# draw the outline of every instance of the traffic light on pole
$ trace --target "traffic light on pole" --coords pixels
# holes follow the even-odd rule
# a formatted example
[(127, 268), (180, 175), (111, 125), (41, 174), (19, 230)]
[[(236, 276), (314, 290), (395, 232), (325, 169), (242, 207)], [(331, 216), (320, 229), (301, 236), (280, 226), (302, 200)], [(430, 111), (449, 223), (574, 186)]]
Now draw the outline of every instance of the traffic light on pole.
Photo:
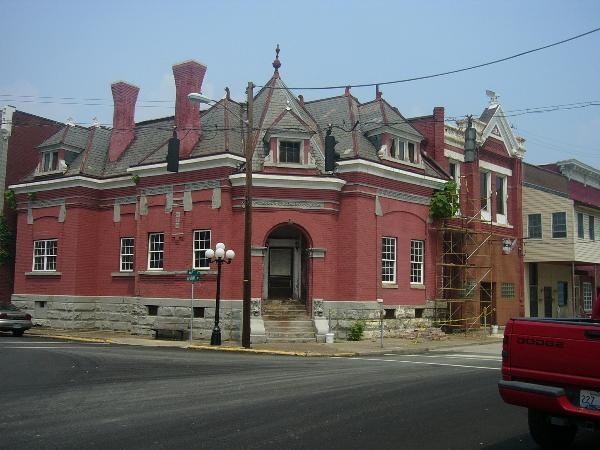
[(178, 172), (179, 162), (179, 153), (180, 141), (177, 137), (176, 131), (174, 128), (173, 132), (173, 136), (169, 139), (168, 143), (167, 162), (167, 171), (172, 172)]
[(333, 172), (335, 168), (335, 163), (340, 158), (339, 154), (335, 151), (335, 147), (337, 142), (332, 134), (332, 130), (331, 125), (326, 132), (325, 143), (325, 172)]

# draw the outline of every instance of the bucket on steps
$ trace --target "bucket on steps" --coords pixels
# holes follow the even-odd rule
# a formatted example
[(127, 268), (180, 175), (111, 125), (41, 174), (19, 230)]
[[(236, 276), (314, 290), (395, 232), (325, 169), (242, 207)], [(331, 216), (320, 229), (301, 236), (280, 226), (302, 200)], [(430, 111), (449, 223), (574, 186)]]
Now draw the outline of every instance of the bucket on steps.
[(333, 333), (326, 333), (325, 336), (325, 343), (328, 344), (333, 344), (334, 342), (334, 338), (335, 334)]
[(498, 333), (498, 325), (492, 325), (491, 328), (491, 334), (493, 335), (497, 335)]

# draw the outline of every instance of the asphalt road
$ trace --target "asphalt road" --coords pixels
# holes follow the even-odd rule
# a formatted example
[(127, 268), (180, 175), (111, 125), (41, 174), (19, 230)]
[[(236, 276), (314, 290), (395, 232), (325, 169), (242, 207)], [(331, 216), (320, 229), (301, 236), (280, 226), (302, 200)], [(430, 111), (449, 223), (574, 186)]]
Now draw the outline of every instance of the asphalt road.
[[(0, 447), (15, 449), (91, 448), (146, 449), (155, 448), (386, 449), (529, 449), (537, 448), (528, 436), (526, 410), (504, 404), (497, 393), (496, 383), (500, 376), (498, 355), (482, 352), (478, 354), (449, 352), (421, 355), (387, 355), (365, 358), (315, 358), (226, 353), (55, 341), (33, 337), (14, 338), (9, 335), (0, 335), (0, 377), (2, 384), (0, 406)], [(584, 431), (578, 435), (575, 449), (590, 449), (600, 442), (600, 434)]]

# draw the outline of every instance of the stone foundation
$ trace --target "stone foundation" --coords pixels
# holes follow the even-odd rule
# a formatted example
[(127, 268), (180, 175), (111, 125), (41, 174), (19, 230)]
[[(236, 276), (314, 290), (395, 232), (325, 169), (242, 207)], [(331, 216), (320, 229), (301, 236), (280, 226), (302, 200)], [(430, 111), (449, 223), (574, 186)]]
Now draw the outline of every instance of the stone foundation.
[[(12, 303), (32, 313), (34, 325), (65, 329), (122, 331), (138, 335), (153, 335), (152, 328), (157, 317), (173, 317), (190, 320), (191, 306), (189, 300), (179, 299), (124, 297), (87, 297), (15, 294), (12, 298)], [(326, 301), (315, 299), (313, 303), (313, 319), (319, 324), (316, 339), (323, 342), (326, 332), (334, 332), (337, 339), (347, 339), (349, 329), (357, 320), (365, 321), (364, 339), (380, 337), (380, 320), (382, 308), (376, 301), (355, 302), (339, 301)], [(420, 305), (383, 305), (384, 315), (388, 315), (383, 320), (384, 337), (411, 337), (430, 328), (432, 324), (431, 316), (427, 307)], [(223, 340), (241, 340), (242, 300), (221, 300), (220, 323)], [(193, 334), (196, 339), (210, 339), (214, 324), (215, 306), (215, 299), (196, 299), (193, 304), (197, 316), (193, 320)], [(253, 299), (255, 306), (252, 319), (257, 332), (262, 320), (260, 313), (260, 299)], [(252, 337), (253, 342), (265, 342), (264, 330)]]

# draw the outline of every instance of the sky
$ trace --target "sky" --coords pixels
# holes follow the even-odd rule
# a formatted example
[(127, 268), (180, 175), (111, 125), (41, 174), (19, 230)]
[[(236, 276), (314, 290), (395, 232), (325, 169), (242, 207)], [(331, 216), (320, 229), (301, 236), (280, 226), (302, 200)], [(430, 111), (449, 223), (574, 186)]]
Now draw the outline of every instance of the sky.
[[(600, 27), (600, 1), (510, 0), (497, 1), (439, 0), (403, 1), (357, 0), (248, 1), (70, 0), (0, 0), (1, 33), (0, 44), (0, 106), (11, 105), (17, 109), (63, 122), (69, 119), (88, 127), (95, 117), (103, 125), (112, 126), (113, 105), (110, 84), (121, 79), (140, 87), (135, 119), (139, 121), (173, 115), (175, 94), (172, 65), (192, 58), (208, 66), (201, 92), (214, 99), (222, 98), (225, 86), (230, 88), (233, 99), (243, 100), (249, 80), (260, 87), (272, 76), (276, 44), (280, 45), (281, 77), (288, 87), (317, 87), (384, 82), (429, 75), (481, 64), (554, 43)], [(600, 170), (600, 31), (564, 44), (485, 67), (446, 76), (381, 86), (383, 97), (406, 117), (431, 114), (434, 106), (445, 106), (446, 118), (478, 117), (488, 104), (486, 89), (496, 92), (515, 134), (526, 139), (525, 161), (536, 165), (574, 158)], [(307, 100), (342, 95), (343, 89), (329, 90), (294, 90)], [(374, 99), (375, 87), (353, 88), (351, 93), (364, 103)]]

